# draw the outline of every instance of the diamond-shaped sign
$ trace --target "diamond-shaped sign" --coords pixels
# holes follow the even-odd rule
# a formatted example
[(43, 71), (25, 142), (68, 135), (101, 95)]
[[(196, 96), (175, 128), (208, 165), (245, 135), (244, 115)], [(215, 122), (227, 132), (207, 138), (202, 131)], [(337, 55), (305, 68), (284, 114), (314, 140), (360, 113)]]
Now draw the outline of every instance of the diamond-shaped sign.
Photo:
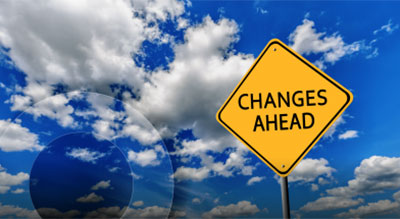
[(337, 82), (279, 40), (274, 39), (269, 42), (248, 72), (239, 83), (217, 113), (217, 120), (228, 130), (280, 176), (287, 176), (303, 158), (349, 105), (353, 98), (351, 93)]

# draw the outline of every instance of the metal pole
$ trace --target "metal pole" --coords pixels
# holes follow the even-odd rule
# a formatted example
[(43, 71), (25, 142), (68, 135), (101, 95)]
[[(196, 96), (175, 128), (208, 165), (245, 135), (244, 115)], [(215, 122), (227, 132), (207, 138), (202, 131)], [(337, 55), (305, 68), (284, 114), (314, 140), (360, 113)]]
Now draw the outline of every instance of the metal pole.
[(288, 185), (288, 181), (287, 177), (281, 177), (281, 188), (282, 204), (283, 218), (288, 219), (290, 219), (290, 211), (289, 200)]

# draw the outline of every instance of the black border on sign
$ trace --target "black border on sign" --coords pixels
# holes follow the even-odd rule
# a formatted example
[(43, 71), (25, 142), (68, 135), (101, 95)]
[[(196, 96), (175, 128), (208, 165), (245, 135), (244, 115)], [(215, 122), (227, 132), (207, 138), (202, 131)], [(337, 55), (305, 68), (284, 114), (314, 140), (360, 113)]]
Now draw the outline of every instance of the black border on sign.
[[(249, 71), (241, 82), (236, 88), (229, 98), (222, 107), (218, 114), (218, 119), (233, 133), (245, 143), (249, 147), (261, 158), (266, 162), (277, 172), (283, 175), (291, 171), (291, 170), (303, 156), (314, 144), (317, 140), (338, 116), (341, 112), (349, 103), (351, 99), (350, 94), (336, 83), (327, 77), (318, 70), (313, 66), (308, 63), (301, 57), (294, 53), (290, 50), (284, 45), (278, 41), (271, 42), (269, 45), (263, 52)], [(328, 81), (346, 94), (347, 98), (345, 103), (327, 124), (320, 132), (311, 142), (296, 160), (286, 171), (282, 172), (280, 171), (271, 163), (263, 156), (256, 150), (244, 139), (222, 120), (221, 114), (227, 105), (242, 85), (264, 55), (273, 44), (278, 44), (298, 59), (317, 73)]]

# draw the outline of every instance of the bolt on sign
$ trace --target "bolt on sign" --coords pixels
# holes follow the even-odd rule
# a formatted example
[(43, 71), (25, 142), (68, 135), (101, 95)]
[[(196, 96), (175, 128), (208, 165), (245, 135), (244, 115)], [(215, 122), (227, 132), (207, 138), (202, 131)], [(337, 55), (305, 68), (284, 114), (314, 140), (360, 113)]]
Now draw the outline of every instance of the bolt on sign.
[(353, 98), (351, 92), (330, 77), (293, 50), (276, 38), (269, 42), (245, 76), (241, 80), (217, 113), (217, 120), (229, 131), (242, 142), (265, 163), (279, 175), (283, 177), (287, 176), (311, 149), (349, 105)]

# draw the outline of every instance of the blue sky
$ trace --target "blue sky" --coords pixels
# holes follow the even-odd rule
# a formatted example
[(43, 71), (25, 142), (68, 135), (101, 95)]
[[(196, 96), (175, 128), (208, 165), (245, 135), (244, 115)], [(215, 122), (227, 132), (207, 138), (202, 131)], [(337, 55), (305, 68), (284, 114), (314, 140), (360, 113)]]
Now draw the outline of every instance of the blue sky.
[[(40, 151), (55, 139), (68, 133), (88, 132), (100, 139), (106, 139), (119, 147), (133, 171), (133, 195), (126, 216), (165, 216), (169, 213), (183, 217), (281, 217), (280, 186), (276, 174), (225, 130), (215, 119), (216, 112), (271, 38), (278, 38), (309, 60), (353, 93), (353, 103), (289, 176), (290, 203), (293, 217), (400, 217), (400, 157), (398, 131), (400, 117), (396, 115), (400, 104), (397, 97), (399, 77), (397, 73), (399, 44), (400, 3), (396, 2), (270, 1), (171, 1), (104, 1), (72, 3), (68, 1), (21, 2), (5, 1), (0, 2), (0, 105), (0, 216), (23, 217), (36, 216), (30, 197), (29, 182), (31, 168)], [(114, 209), (109, 206), (110, 216)]]

